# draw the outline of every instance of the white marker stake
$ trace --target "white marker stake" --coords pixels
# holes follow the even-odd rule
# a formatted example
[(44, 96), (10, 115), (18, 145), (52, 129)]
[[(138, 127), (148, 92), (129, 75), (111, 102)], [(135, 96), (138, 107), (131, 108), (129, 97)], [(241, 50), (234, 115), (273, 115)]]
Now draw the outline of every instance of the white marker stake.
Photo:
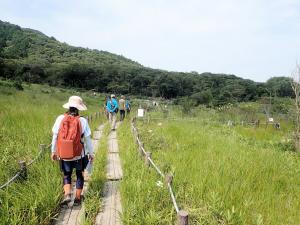
[(138, 109), (138, 115), (136, 116), (140, 117), (143, 117), (144, 115), (144, 109)]

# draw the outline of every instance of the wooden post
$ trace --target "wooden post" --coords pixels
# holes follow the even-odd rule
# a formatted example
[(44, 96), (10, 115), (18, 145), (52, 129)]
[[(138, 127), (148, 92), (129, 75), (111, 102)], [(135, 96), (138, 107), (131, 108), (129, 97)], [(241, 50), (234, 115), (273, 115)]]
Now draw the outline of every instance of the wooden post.
[(21, 172), (20, 176), (21, 180), (27, 180), (27, 173), (26, 162), (24, 161), (19, 161), (20, 170)]
[(188, 213), (186, 211), (182, 210), (180, 210), (177, 214), (177, 224), (180, 225), (188, 225)]
[(152, 153), (150, 152), (146, 152), (145, 159), (145, 163), (149, 168), (150, 164), (149, 158), (151, 158)]
[(173, 178), (173, 176), (169, 174), (167, 174), (165, 178), (166, 183), (168, 184), (172, 184)]
[(40, 144), (40, 146), (39, 147), (41, 152), (42, 152), (46, 149), (46, 145), (44, 144)]

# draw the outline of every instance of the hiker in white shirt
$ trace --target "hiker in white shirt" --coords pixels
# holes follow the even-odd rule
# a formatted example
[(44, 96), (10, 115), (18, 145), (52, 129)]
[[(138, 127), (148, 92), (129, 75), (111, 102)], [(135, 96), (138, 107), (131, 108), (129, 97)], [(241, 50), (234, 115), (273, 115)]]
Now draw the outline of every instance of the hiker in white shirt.
[[(64, 196), (63, 204), (68, 204), (71, 200), (71, 182), (72, 172), (75, 168), (77, 177), (76, 186), (76, 191), (75, 196), (74, 205), (78, 205), (81, 203), (82, 197), (81, 195), (84, 183), (83, 172), (87, 165), (89, 160), (92, 161), (94, 156), (91, 138), (91, 131), (88, 122), (85, 118), (79, 116), (79, 112), (87, 109), (83, 102), (81, 98), (77, 96), (71, 96), (66, 104), (63, 105), (63, 107), (69, 110), (63, 115), (58, 116), (56, 120), (52, 129), (53, 134), (51, 152), (51, 160), (60, 160), (61, 171), (63, 172)], [(62, 130), (66, 127), (63, 127), (64, 121), (69, 118), (72, 120), (77, 120), (80, 127), (76, 132), (82, 132), (76, 135), (80, 135), (77, 143), (81, 144), (81, 147), (75, 148), (81, 151), (77, 155), (71, 158), (64, 159), (60, 158), (60, 153), (64, 151), (64, 147), (60, 146), (60, 140), (58, 140), (61, 136)]]

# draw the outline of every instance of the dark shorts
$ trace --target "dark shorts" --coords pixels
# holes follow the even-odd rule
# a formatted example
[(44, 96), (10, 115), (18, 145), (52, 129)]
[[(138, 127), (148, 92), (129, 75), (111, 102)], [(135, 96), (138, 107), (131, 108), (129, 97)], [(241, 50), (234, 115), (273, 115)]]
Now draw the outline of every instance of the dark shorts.
[(83, 171), (86, 167), (88, 163), (88, 157), (87, 155), (81, 159), (72, 161), (67, 161), (61, 160), (60, 163), (60, 167), (62, 172), (71, 172), (74, 170), (72, 169), (79, 170)]

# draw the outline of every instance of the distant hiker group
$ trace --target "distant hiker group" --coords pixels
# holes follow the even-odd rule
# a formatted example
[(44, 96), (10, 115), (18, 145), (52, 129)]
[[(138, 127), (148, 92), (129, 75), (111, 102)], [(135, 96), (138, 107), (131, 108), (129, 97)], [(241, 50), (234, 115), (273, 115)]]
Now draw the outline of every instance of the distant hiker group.
[(120, 121), (123, 121), (125, 117), (125, 113), (129, 114), (131, 110), (129, 99), (126, 99), (124, 95), (121, 95), (121, 97), (118, 101), (114, 94), (111, 94), (111, 96), (107, 96), (104, 108), (105, 106), (105, 112), (107, 117), (111, 124), (111, 130), (115, 130), (116, 125), (117, 117), (118, 112), (120, 112)]

